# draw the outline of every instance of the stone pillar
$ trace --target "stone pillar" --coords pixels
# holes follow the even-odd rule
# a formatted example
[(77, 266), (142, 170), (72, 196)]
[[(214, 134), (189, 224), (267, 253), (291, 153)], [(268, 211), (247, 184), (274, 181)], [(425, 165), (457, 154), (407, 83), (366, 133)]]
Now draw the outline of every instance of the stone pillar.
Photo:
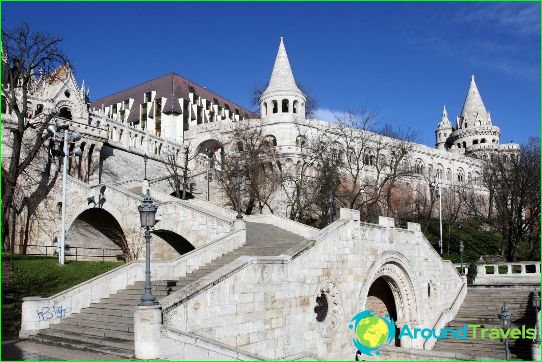
[(151, 306), (136, 306), (134, 314), (134, 335), (135, 357), (138, 359), (158, 359), (160, 356), (160, 331), (162, 324), (162, 317), (161, 306), (159, 304)]
[(234, 225), (233, 230), (237, 231), (238, 230), (245, 230), (246, 228), (246, 223), (244, 219), (237, 219), (234, 221)]

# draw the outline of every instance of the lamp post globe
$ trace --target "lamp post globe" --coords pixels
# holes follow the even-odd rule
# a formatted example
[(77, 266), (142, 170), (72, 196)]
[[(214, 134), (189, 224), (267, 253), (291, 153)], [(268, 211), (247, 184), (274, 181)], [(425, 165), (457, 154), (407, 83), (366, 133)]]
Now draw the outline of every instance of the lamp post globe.
[(152, 199), (148, 190), (146, 195), (145, 195), (141, 205), (137, 206), (140, 214), (140, 220), (142, 228), (146, 229), (154, 227), (156, 222), (155, 217), (158, 207), (154, 203)]

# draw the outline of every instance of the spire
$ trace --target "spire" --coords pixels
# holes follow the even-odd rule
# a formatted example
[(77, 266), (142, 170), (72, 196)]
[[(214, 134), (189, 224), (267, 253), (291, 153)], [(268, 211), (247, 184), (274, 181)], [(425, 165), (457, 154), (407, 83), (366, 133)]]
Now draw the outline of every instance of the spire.
[(301, 93), (295, 82), (295, 80), (291, 69), (286, 50), (284, 44), (283, 38), (281, 36), (279, 47), (273, 69), (269, 83), (268, 87), (264, 93), (268, 93), (276, 91), (292, 91), (296, 93)]
[(451, 124), (448, 118), (448, 114), (446, 108), (446, 106), (444, 105), (441, 117), (441, 120), (438, 125), (438, 129), (445, 129), (452, 128), (451, 125)]
[(472, 121), (479, 120), (485, 125), (489, 120), (488, 113), (485, 107), (477, 87), (475, 80), (474, 75), (472, 75), (470, 84), (466, 98), (459, 118), (470, 120)]

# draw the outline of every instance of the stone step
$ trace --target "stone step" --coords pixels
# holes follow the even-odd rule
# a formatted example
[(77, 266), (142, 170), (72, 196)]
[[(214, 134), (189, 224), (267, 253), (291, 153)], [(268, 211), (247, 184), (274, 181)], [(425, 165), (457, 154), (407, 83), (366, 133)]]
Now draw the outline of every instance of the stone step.
[(133, 341), (127, 341), (115, 338), (97, 338), (90, 336), (72, 332), (68, 333), (61, 331), (48, 329), (28, 338), (31, 340), (38, 341), (44, 343), (58, 345), (83, 350), (87, 350), (107, 353), (120, 356), (127, 358), (134, 358), (134, 345)]
[(114, 309), (109, 306), (107, 306), (97, 303), (90, 307), (82, 310), (81, 313), (85, 313), (87, 315), (91, 315), (89, 314), (95, 315), (106, 316), (125, 317), (129, 317), (133, 318), (134, 310), (132, 309), (120, 308)]
[(103, 328), (86, 326), (80, 326), (64, 323), (57, 323), (59, 324), (54, 324), (49, 328), (52, 330), (61, 331), (71, 333), (77, 333), (83, 335), (95, 337), (110, 338), (115, 338), (124, 340), (129, 341), (133, 341), (134, 336), (132, 332), (124, 332), (116, 330), (112, 330)]
[(75, 314), (70, 318), (65, 320), (67, 320), (72, 318), (77, 320), (98, 321), (114, 323), (122, 323), (130, 325), (133, 325), (134, 321), (133, 316), (133, 311), (131, 316), (116, 316), (96, 314), (85, 313), (81, 313)]
[(60, 322), (60, 324), (68, 325), (77, 326), (85, 328), (86, 327), (106, 329), (116, 331), (125, 332), (129, 332), (133, 333), (133, 329), (134, 325), (133, 322), (133, 318), (129, 321), (125, 320), (121, 322), (117, 321), (113, 322), (114, 321), (94, 320), (90, 320), (82, 318), (77, 316), (65, 319)]

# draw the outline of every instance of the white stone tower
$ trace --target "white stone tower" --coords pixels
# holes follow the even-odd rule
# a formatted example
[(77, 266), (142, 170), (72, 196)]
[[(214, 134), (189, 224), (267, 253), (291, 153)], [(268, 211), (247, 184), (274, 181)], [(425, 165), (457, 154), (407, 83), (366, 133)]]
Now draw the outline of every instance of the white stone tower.
[(441, 117), (441, 119), (435, 132), (436, 142), (436, 148), (442, 150), (446, 149), (446, 141), (447, 139), (453, 131), (453, 129), (448, 117), (446, 106), (444, 106)]
[(284, 44), (283, 38), (281, 36), (280, 44), (269, 83), (267, 88), (260, 97), (260, 109), (262, 118), (277, 117), (282, 118), (287, 114), (291, 120), (293, 116), (305, 119), (305, 106), (306, 98), (297, 86), (292, 72)]
[(499, 145), (500, 129), (492, 124), (491, 117), (484, 104), (478, 90), (473, 74), (466, 98), (460, 115), (457, 119), (457, 128), (451, 135), (448, 141), (453, 151), (463, 153), (484, 153), (491, 150), (497, 149)]

